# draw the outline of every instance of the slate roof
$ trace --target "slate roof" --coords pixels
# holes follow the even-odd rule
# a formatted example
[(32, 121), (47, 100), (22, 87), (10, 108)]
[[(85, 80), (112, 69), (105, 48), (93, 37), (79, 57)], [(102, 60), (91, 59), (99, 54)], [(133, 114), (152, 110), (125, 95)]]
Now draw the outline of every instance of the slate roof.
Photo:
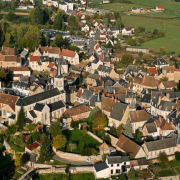
[(87, 100), (90, 100), (93, 95), (93, 92), (89, 90), (85, 89), (80, 98)]
[(147, 121), (150, 117), (150, 115), (144, 110), (138, 110), (136, 111), (131, 111), (129, 112), (130, 116), (130, 119), (132, 123), (135, 122)]
[(23, 50), (20, 55), (23, 56), (27, 56), (29, 52), (24, 50)]
[(175, 138), (167, 138), (169, 139), (165, 139), (148, 142), (145, 142), (145, 146), (147, 147), (148, 151), (153, 151), (169, 148), (176, 147), (176, 143)]
[(49, 107), (51, 112), (53, 112), (54, 111), (62, 108), (66, 106), (65, 105), (64, 102), (60, 100), (60, 101), (55, 102), (51, 104), (48, 104)]
[(151, 94), (146, 94), (141, 98), (141, 102), (148, 103), (150, 103), (151, 99)]
[(130, 74), (130, 71), (135, 72), (137, 73), (138, 71), (138, 67), (134, 65), (128, 65), (128, 66), (125, 71), (124, 73), (125, 77), (129, 72)]
[(107, 164), (105, 163), (107, 162), (101, 162), (103, 163), (98, 163), (94, 165), (94, 167), (96, 171), (97, 172), (101, 171), (105, 169), (108, 169), (109, 168)]
[(159, 107), (160, 110), (165, 111), (172, 111), (172, 109), (175, 104), (174, 102), (165, 101), (161, 100)]
[(119, 81), (120, 86), (125, 87), (129, 86), (128, 85), (128, 84), (124, 79), (120, 78)]
[(153, 133), (157, 132), (157, 129), (155, 123), (149, 123), (145, 124), (145, 125), (147, 129), (148, 133)]
[(36, 118), (37, 116), (33, 110), (29, 111), (29, 112), (33, 118)]
[(103, 72), (107, 72), (105, 73), (111, 74), (109, 73), (113, 70), (111, 69), (113, 68), (109, 67), (103, 65), (99, 65), (98, 69), (96, 70)]
[(109, 30), (114, 31), (118, 31), (120, 29), (116, 26), (114, 26), (109, 28), (111, 29)]
[(61, 92), (56, 88), (40, 93), (30, 96), (22, 98), (19, 98), (16, 104), (18, 106), (22, 106), (20, 105), (26, 106), (40, 101), (56, 96), (61, 94)]
[(35, 108), (34, 106), (34, 110), (38, 111), (42, 111), (45, 106), (44, 104), (36, 103)]
[(116, 102), (116, 104), (115, 104), (111, 113), (111, 118), (113, 118), (113, 119), (121, 121), (122, 117), (123, 117), (125, 112), (128, 105), (120, 102)]
[(151, 63), (153, 65), (168, 65), (168, 62), (162, 58), (158, 58)]
[(130, 160), (129, 156), (108, 156), (107, 159), (108, 164), (116, 164), (124, 162), (130, 161)]

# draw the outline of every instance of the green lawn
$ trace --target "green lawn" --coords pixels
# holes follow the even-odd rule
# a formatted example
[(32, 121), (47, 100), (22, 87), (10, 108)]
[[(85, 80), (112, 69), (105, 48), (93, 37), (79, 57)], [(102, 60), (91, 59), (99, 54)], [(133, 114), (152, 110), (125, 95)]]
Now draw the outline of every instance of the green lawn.
[(172, 167), (179, 167), (180, 165), (180, 161), (172, 160), (174, 161), (169, 161), (169, 165)]
[(60, 174), (56, 173), (58, 174), (37, 174), (33, 176), (33, 179), (38, 180), (68, 180), (68, 179), (67, 175), (63, 174)]
[[(76, 153), (80, 153), (80, 152), (82, 148), (82, 147), (86, 146), (87, 147), (92, 147), (97, 149), (97, 145), (98, 147), (100, 144), (100, 143), (89, 135), (84, 131), (82, 130), (75, 129), (71, 131), (69, 130), (64, 130), (63, 133), (66, 137), (67, 139), (68, 144), (69, 143), (76, 143), (77, 147), (78, 148), (72, 151), (72, 152)], [(71, 151), (68, 147), (66, 150), (67, 152), (71, 152)]]
[(86, 173), (82, 174), (71, 174), (71, 178), (69, 179), (74, 180), (95, 180), (94, 174), (92, 173)]
[[(108, 4), (103, 4), (102, 7), (103, 9), (117, 11), (122, 11), (120, 12), (124, 11), (128, 11), (131, 10), (132, 7), (139, 7), (139, 5), (137, 4), (133, 4), (119, 3), (112, 3)], [(141, 6), (141, 7), (148, 8), (150, 7), (145, 6)]]
[(161, 176), (159, 177), (164, 176), (169, 176), (177, 174), (173, 171), (175, 170), (167, 169), (165, 170), (163, 170), (158, 172), (158, 176)]
[(54, 162), (53, 163), (49, 163), (49, 164), (54, 165), (67, 165), (67, 163), (61, 162), (54, 159), (53, 158)]
[(176, 170), (179, 174), (180, 172), (180, 167), (179, 167), (177, 168), (176, 169)]

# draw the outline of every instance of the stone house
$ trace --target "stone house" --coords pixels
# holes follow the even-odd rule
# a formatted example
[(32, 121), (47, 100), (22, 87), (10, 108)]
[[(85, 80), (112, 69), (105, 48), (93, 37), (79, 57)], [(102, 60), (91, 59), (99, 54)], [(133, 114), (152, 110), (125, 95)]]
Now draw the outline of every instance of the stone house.
[(74, 65), (79, 64), (79, 54), (78, 56), (77, 52), (66, 49), (62, 49), (61, 55), (64, 59), (68, 61), (70, 65), (71, 64)]
[(172, 81), (162, 81), (159, 86), (159, 89), (171, 89), (172, 91), (172, 89), (177, 87), (177, 86), (174, 80), (170, 80)]
[(146, 157), (146, 155), (144, 151), (141, 146), (140, 146), (130, 139), (122, 134), (121, 134), (116, 145), (117, 146), (117, 150), (119, 150), (125, 153), (131, 153), (134, 157), (135, 159), (142, 158)]
[(0, 66), (3, 68), (16, 67), (20, 67), (22, 62), (22, 60), (20, 56), (5, 55), (0, 55)]

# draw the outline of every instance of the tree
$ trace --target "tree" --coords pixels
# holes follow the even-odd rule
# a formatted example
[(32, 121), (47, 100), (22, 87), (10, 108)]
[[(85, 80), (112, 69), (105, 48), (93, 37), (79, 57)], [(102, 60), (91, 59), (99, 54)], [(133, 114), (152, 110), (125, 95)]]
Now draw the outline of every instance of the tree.
[(58, 122), (54, 123), (53, 122), (50, 126), (49, 131), (52, 137), (54, 137), (58, 135), (62, 134), (62, 129), (61, 131), (60, 123)]
[(52, 146), (53, 146), (57, 149), (59, 149), (64, 148), (67, 142), (66, 137), (61, 134), (59, 135), (58, 135), (54, 137), (53, 136)]
[(154, 35), (158, 35), (158, 31), (159, 33), (158, 29), (154, 29), (153, 32)]
[(72, 15), (68, 17), (67, 20), (68, 24), (68, 28), (75, 30), (78, 30), (79, 28), (79, 17)]
[(163, 77), (162, 76), (161, 81), (167, 82), (168, 81), (168, 77)]
[(28, 145), (32, 143), (33, 143), (32, 138), (30, 135), (26, 142), (26, 145)]
[(180, 152), (176, 151), (175, 154), (175, 159), (178, 161), (180, 161)]
[(50, 144), (49, 140), (47, 136), (44, 136), (43, 140), (42, 141), (40, 151), (40, 155), (39, 159), (41, 163), (46, 162), (44, 161), (49, 161), (51, 157), (50, 150)]
[(68, 49), (72, 51), (74, 51), (79, 52), (79, 48), (77, 46), (69, 45)]
[(127, 44), (128, 42), (128, 45), (132, 46), (136, 46), (136, 42), (133, 38), (132, 40), (132, 37), (128, 37)]
[(25, 138), (23, 134), (18, 135), (14, 136), (14, 144), (20, 147), (24, 147), (25, 145)]
[(109, 144), (111, 144), (111, 139), (109, 135), (107, 135), (104, 137), (104, 141), (108, 143)]
[(39, 134), (36, 130), (33, 134), (32, 132), (32, 141), (34, 142), (39, 140), (40, 138), (40, 132)]
[(160, 49), (160, 50), (164, 55), (166, 53), (165, 48), (163, 45)]
[(37, 7), (31, 10), (29, 17), (30, 15), (30, 19), (32, 24), (43, 24), (44, 22), (44, 12), (43, 11), (40, 7), (40, 6)]
[(36, 126), (34, 125), (36, 124), (28, 124), (25, 128), (26, 131), (30, 131), (31, 134), (33, 130), (34, 131)]
[(164, 152), (160, 152), (162, 153), (159, 153), (158, 157), (159, 163), (161, 167), (166, 167), (167, 166), (169, 161), (166, 153)]
[(0, 77), (1, 81), (5, 79), (6, 79), (6, 74), (4, 70), (4, 69), (1, 68), (0, 71)]
[(133, 60), (133, 58), (131, 54), (125, 53), (122, 55), (121, 62), (122, 64), (126, 64), (127, 65), (132, 64)]
[(116, 133), (118, 137), (123, 133), (124, 129), (122, 126), (123, 125), (119, 125), (116, 131)]
[(10, 12), (6, 15), (6, 19), (9, 21), (12, 21), (16, 19), (18, 17), (13, 13), (15, 12)]
[(26, 164), (30, 159), (30, 154), (28, 153), (24, 153), (22, 156), (21, 161), (22, 159), (22, 165)]
[(15, 162), (15, 164), (17, 167), (22, 166), (22, 155), (16, 155)]
[(77, 144), (75, 143), (69, 143), (69, 145), (68, 145), (71, 151), (71, 152), (76, 149), (77, 149)]
[(55, 16), (53, 25), (54, 29), (63, 30), (64, 30), (64, 25), (63, 12), (62, 11), (58, 11), (56, 16)]
[(23, 106), (22, 105), (20, 111), (18, 115), (17, 122), (16, 124), (18, 125), (20, 131), (21, 130), (24, 128), (25, 124), (25, 114)]
[(143, 52), (141, 50), (138, 54), (138, 55), (141, 60), (143, 56)]
[(132, 126), (129, 119), (128, 119), (125, 125), (124, 130), (124, 135), (128, 136), (130, 138), (134, 138), (133, 134), (132, 133), (133, 131)]
[(139, 129), (136, 129), (135, 134), (135, 141), (140, 144), (142, 143), (141, 131), (140, 133)]
[(132, 167), (129, 173), (130, 180), (131, 179), (135, 179), (136, 177), (135, 173), (135, 169), (133, 168)]
[(102, 161), (105, 162), (107, 155), (108, 154), (103, 154), (102, 157)]
[(127, 180), (127, 177), (126, 176), (123, 172), (119, 175), (118, 180)]
[(107, 119), (105, 115), (106, 114), (104, 114), (100, 111), (98, 111), (92, 121), (94, 126), (96, 127), (101, 126), (106, 126), (107, 124)]
[(63, 39), (62, 35), (57, 35), (55, 38), (54, 42), (56, 46), (60, 47), (65, 46), (69, 45), (68, 44), (67, 40), (65, 39)]
[(114, 124), (111, 128), (110, 126), (110, 132), (109, 130), (110, 134), (111, 134), (115, 136), (117, 136), (117, 133), (115, 125)]

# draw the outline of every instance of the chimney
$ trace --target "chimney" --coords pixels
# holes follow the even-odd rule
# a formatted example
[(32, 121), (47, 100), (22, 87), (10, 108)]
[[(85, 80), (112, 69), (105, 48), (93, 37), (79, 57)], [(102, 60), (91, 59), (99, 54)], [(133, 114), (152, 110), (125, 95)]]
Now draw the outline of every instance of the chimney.
[(125, 113), (125, 109), (123, 109), (123, 115)]
[(139, 110), (137, 110), (137, 117), (139, 117)]

